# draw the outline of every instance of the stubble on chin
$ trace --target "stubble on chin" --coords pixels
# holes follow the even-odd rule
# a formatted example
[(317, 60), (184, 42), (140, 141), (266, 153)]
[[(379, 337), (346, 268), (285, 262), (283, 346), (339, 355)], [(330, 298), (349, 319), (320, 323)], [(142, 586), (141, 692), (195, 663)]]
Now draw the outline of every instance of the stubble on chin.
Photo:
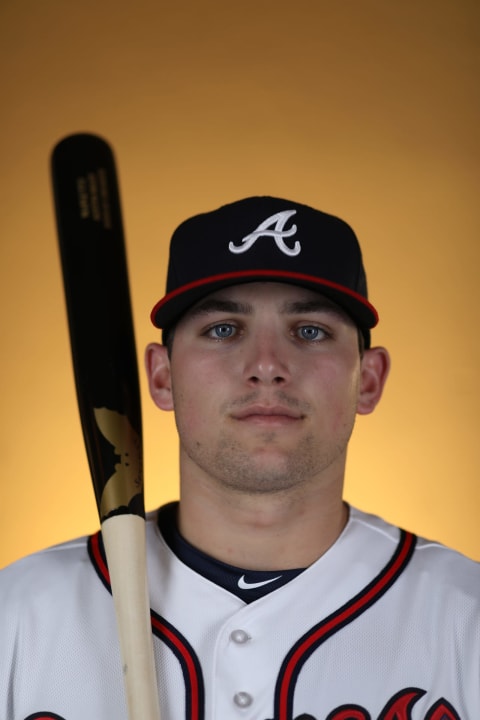
[(219, 438), (215, 448), (209, 451), (197, 444), (194, 456), (190, 453), (190, 459), (218, 485), (231, 491), (249, 495), (263, 495), (279, 493), (290, 490), (296, 487), (300, 488), (310, 482), (332, 463), (342, 452), (342, 447), (336, 448), (334, 452), (320, 451), (317, 445), (318, 441), (313, 435), (304, 437), (293, 450), (284, 450), (281, 442), (274, 432), (267, 432), (259, 436), (256, 446), (248, 451), (234, 438), (224, 436)]

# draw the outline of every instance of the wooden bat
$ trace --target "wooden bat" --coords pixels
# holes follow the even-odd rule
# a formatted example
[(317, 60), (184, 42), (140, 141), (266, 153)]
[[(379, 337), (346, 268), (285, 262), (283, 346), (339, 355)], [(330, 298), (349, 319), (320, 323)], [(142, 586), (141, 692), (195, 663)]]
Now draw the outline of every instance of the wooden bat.
[(154, 660), (146, 568), (146, 550), (143, 482), (142, 427), (138, 372), (119, 193), (114, 157), (109, 145), (101, 138), (88, 134), (75, 134), (65, 138), (54, 147), (51, 162), (53, 191), (76, 389), (82, 429), (99, 513), (117, 620), (124, 680), (129, 720), (160, 720), (159, 703)]

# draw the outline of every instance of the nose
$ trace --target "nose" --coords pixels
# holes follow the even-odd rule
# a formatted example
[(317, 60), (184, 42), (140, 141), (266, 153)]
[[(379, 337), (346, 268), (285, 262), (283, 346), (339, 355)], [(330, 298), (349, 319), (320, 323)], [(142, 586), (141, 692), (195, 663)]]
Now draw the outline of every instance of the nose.
[(251, 385), (259, 385), (261, 384), (278, 386), (287, 384), (290, 379), (290, 372), (286, 349), (274, 334), (270, 332), (260, 332), (250, 338), (246, 351), (244, 372), (247, 382)]

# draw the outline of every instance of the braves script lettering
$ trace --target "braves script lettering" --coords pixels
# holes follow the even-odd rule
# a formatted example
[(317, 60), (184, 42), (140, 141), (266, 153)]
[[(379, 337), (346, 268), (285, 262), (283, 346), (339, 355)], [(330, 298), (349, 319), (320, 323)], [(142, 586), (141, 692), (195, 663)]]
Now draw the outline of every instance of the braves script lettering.
[(285, 230), (285, 225), (289, 218), (296, 214), (296, 210), (286, 210), (271, 216), (259, 225), (254, 231), (243, 238), (240, 245), (236, 245), (232, 242), (229, 243), (229, 249), (232, 253), (239, 254), (248, 251), (260, 237), (269, 237), (274, 239), (277, 246), (282, 252), (288, 256), (297, 256), (301, 251), (301, 246), (299, 241), (297, 240), (292, 248), (287, 245), (284, 240), (294, 235), (297, 231), (297, 227), (294, 223), (289, 229)]
[[(431, 706), (425, 715), (419, 716), (412, 715), (412, 710), (417, 701), (427, 693), (423, 690), (418, 688), (405, 688), (390, 699), (376, 720), (416, 720), (417, 716), (419, 720), (461, 720), (459, 715), (449, 702), (441, 698)], [(357, 705), (343, 705), (330, 712), (324, 720), (373, 720), (371, 713), (366, 709)], [(319, 720), (315, 716), (308, 714), (301, 714), (292, 720)]]

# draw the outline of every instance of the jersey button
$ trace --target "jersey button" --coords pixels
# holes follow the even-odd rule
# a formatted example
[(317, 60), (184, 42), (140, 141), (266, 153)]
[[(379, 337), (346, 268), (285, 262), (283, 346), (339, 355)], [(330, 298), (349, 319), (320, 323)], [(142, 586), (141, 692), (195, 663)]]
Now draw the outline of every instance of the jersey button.
[(243, 630), (239, 629), (237, 629), (232, 631), (230, 637), (233, 642), (237, 644), (243, 644), (247, 642), (250, 638), (248, 634)]
[(244, 692), (239, 692), (234, 695), (233, 700), (236, 705), (241, 708), (245, 708), (250, 706), (252, 704), (253, 700), (252, 696), (248, 693)]

